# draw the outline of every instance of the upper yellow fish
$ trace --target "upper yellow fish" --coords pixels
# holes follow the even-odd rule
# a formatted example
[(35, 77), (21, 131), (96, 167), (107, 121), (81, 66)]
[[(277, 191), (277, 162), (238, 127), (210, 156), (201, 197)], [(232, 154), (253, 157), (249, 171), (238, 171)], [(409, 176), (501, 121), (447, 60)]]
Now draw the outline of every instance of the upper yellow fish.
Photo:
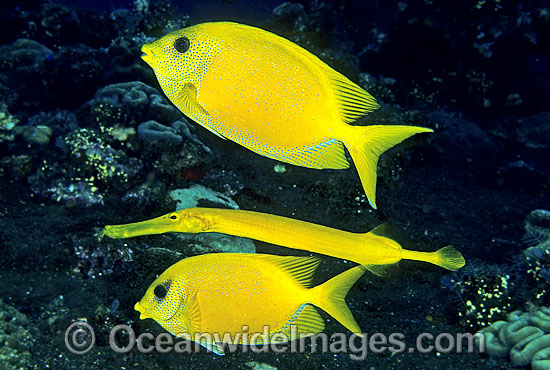
[(291, 164), (318, 169), (341, 169), (350, 167), (345, 155), (344, 146), (348, 149), (358, 171), (363, 187), (371, 205), (376, 209), (376, 170), (379, 157), (386, 150), (417, 133), (433, 131), (431, 129), (412, 126), (350, 126), (349, 123), (379, 107), (375, 99), (366, 91), (301, 47), (277, 35), (254, 27), (228, 22), (211, 22), (197, 25), (176, 31), (142, 47), (142, 59), (152, 67), (165, 94), (184, 114), (220, 137), (230, 139), (259, 154)]
[(258, 344), (274, 342), (284, 342), (321, 332), (324, 328), (324, 321), (312, 305), (321, 308), (354, 333), (362, 336), (360, 329), (344, 300), (348, 291), (364, 272), (364, 268), (360, 266), (350, 269), (320, 285), (310, 289), (311, 279), (321, 260), (309, 257), (284, 257), (268, 255), (220, 253), (203, 255), (187, 258), (171, 266), (153, 282), (142, 299), (134, 306), (141, 314), (140, 319), (152, 318), (173, 335), (193, 340), (220, 355), (225, 354), (221, 343), (242, 344)]
[(464, 266), (465, 262), (462, 254), (448, 245), (434, 252), (423, 252), (403, 249), (397, 242), (388, 237), (383, 225), (367, 233), (354, 233), (280, 216), (251, 211), (207, 208), (188, 208), (145, 221), (122, 225), (106, 225), (103, 234), (112, 238), (125, 238), (137, 236), (170, 232), (198, 233), (205, 232), (216, 232), (243, 237), (247, 237), (274, 244), (350, 260), (365, 266), (370, 271), (379, 275), (384, 272), (384, 265), (392, 264), (407, 259), (428, 262), (450, 270), (456, 270)]

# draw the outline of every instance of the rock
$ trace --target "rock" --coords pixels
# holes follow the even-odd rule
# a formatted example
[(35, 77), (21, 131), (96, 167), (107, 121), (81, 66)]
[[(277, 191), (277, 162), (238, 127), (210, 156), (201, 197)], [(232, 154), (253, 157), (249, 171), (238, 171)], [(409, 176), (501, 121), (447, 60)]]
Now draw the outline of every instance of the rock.
[(141, 140), (146, 143), (152, 145), (162, 148), (174, 148), (178, 146), (182, 143), (182, 137), (176, 133), (172, 127), (165, 126), (153, 120), (149, 120), (140, 124), (138, 127), (138, 135)]
[[(201, 253), (222, 252), (245, 253), (256, 253), (255, 244), (249, 238), (243, 238), (217, 233), (203, 233), (201, 234), (178, 234), (181, 239), (187, 242), (187, 244), (192, 246), (195, 251)], [(177, 189), (170, 192), (169, 196), (177, 202), (176, 210), (200, 206), (204, 202), (211, 203), (234, 209), (239, 209), (238, 205), (230, 198), (213, 190), (200, 185), (194, 185), (188, 189)]]
[(523, 143), (526, 147), (534, 149), (546, 149), (550, 148), (550, 112), (540, 112), (538, 113), (518, 120), (521, 126), (516, 131), (518, 140)]
[(225, 208), (239, 209), (237, 203), (230, 198), (220, 193), (206, 187), (199, 185), (194, 185), (187, 189), (178, 189), (174, 190), (169, 193), (170, 198), (176, 201), (177, 205), (177, 210), (188, 208), (197, 207), (201, 203), (208, 202), (224, 206)]

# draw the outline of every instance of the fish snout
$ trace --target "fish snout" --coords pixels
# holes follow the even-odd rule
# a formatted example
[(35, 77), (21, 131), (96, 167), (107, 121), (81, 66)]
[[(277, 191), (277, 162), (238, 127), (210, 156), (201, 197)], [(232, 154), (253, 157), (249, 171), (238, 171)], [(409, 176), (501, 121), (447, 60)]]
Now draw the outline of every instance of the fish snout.
[(140, 319), (143, 320), (151, 317), (146, 314), (146, 310), (145, 307), (140, 303), (142, 302), (138, 302), (134, 305), (134, 309), (139, 312), (140, 312)]
[(150, 65), (151, 65), (154, 59), (155, 55), (153, 49), (150, 44), (144, 44), (141, 49), (141, 51), (143, 54), (141, 56), (142, 60), (143, 60)]

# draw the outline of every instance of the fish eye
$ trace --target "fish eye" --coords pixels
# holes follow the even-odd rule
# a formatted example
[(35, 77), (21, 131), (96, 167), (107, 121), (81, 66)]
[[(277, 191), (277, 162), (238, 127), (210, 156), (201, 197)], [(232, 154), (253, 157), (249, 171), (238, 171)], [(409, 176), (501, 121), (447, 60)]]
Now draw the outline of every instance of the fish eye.
[(162, 299), (166, 296), (167, 292), (167, 290), (165, 286), (161, 284), (160, 284), (156, 286), (153, 292), (156, 297), (160, 299)]
[(181, 37), (175, 40), (174, 45), (175, 49), (180, 53), (184, 53), (188, 50), (190, 46), (190, 42), (188, 38), (184, 36), (185, 37)]
[(176, 220), (178, 219), (178, 215), (175, 213), (172, 214), (168, 217), (172, 220)]

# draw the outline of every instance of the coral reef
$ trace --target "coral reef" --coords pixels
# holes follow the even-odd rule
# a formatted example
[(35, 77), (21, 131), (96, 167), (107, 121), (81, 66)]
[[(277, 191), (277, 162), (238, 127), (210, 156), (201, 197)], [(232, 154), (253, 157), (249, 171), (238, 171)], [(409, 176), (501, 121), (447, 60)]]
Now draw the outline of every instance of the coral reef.
[(455, 293), (458, 300), (458, 310), (457, 314), (461, 325), (470, 330), (476, 330), (484, 326), (493, 321), (503, 319), (516, 303), (514, 300), (513, 290), (515, 286), (514, 282), (509, 274), (505, 272), (497, 265), (487, 265), (479, 261), (469, 261), (465, 267), (452, 275), (447, 275), (442, 278), (442, 284)]
[(510, 313), (507, 317), (506, 321), (496, 321), (489, 326), (480, 330), (478, 333), (485, 335), (485, 344), (486, 352), (489, 356), (500, 357), (505, 357), (509, 355), (513, 365), (518, 366), (524, 366), (530, 363), (533, 370), (545, 370), (550, 368), (550, 307), (533, 307), (529, 312), (515, 311)]
[(522, 241), (529, 247), (524, 250), (519, 257), (519, 259), (523, 266), (528, 277), (528, 286), (531, 287), (529, 295), (534, 303), (538, 305), (550, 305), (550, 290), (549, 286), (550, 280), (550, 212), (546, 210), (533, 210), (527, 217), (525, 221), (524, 226), (526, 233)]
[(34, 342), (33, 337), (26, 328), (30, 323), (26, 316), (13, 307), (8, 305), (1, 300), (0, 301), (0, 368), (7, 370), (16, 370), (27, 368), (32, 365), (30, 349)]

